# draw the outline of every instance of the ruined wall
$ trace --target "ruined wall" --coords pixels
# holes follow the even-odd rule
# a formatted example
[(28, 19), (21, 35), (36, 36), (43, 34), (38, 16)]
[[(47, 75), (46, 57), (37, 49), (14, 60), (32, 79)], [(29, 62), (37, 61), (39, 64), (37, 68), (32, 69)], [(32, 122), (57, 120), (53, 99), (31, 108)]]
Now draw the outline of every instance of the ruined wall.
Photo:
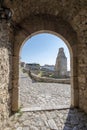
[(5, 23), (0, 23), (0, 128), (3, 128), (8, 117), (10, 113), (11, 101), (11, 94), (10, 96), (12, 84), (10, 83), (12, 83), (11, 76), (11, 69), (12, 71), (11, 67), (12, 59), (11, 60), (12, 54), (12, 48), (9, 37), (9, 28), (7, 24)]
[(58, 79), (45, 77), (40, 77), (35, 74), (31, 72), (29, 72), (29, 76), (30, 76), (32, 80), (33, 78), (36, 82), (40, 82), (51, 83), (59, 83), (66, 84), (70, 84), (70, 79), (69, 78), (65, 79)]
[(57, 77), (58, 75), (61, 76), (65, 76), (67, 72), (67, 59), (64, 52), (64, 48), (59, 48), (59, 50), (56, 60), (55, 69), (55, 73)]

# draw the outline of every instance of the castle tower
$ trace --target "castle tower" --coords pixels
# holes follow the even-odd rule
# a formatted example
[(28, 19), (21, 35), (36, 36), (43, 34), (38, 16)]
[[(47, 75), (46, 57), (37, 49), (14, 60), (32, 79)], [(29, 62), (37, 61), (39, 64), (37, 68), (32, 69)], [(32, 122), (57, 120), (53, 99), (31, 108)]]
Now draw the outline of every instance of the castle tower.
[(62, 77), (66, 75), (67, 71), (67, 59), (64, 52), (64, 48), (59, 48), (59, 50), (56, 60), (55, 68), (55, 72), (56, 76), (62, 76)]

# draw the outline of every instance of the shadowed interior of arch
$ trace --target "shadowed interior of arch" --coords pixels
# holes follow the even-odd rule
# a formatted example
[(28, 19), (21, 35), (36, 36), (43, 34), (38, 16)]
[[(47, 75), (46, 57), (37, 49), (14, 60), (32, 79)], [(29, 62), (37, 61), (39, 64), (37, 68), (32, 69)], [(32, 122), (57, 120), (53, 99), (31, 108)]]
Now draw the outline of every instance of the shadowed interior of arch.
[(29, 111), (44, 110), (63, 109), (70, 108), (71, 102), (71, 76), (70, 57), (70, 51), (68, 48), (68, 47), (64, 41), (57, 36), (49, 33), (41, 33), (33, 36), (25, 42), (21, 49), (20, 54), (19, 76), (19, 84), (20, 92), (19, 90), (20, 100), (20, 107), (21, 105), (23, 111)]

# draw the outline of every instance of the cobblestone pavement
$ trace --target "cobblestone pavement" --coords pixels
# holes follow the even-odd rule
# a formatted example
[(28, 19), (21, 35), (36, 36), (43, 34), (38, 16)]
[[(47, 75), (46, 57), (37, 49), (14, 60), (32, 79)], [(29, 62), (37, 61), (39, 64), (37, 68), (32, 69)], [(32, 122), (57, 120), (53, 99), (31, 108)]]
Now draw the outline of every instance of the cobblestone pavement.
[(83, 112), (79, 111), (81, 110), (75, 109), (68, 109), (64, 110), (57, 110), (47, 111), (25, 112), (19, 112), (9, 118), (7, 125), (6, 123), (6, 128), (3, 129), (6, 130), (87, 130), (87, 115)]
[[(8, 122), (4, 124), (4, 129), (1, 129), (0, 127), (0, 130), (87, 130), (87, 116), (85, 113), (78, 109), (72, 108), (74, 109), (68, 109), (54, 110), (50, 109), (50, 110), (30, 111), (25, 112), (20, 110), (16, 113), (9, 117)], [(54, 103), (54, 107), (56, 104), (56, 100), (59, 105), (61, 104), (65, 104), (69, 106), (70, 100), (69, 101), (70, 93), (70, 86), (67, 86), (66, 84), (66, 88), (65, 90), (65, 85), (63, 86), (62, 84), (62, 86), (58, 84), (58, 86), (55, 85), (57, 84), (48, 84), (48, 85), (44, 83), (40, 84), (41, 83), (32, 83), (30, 79), (27, 76), (21, 75), (22, 76), (21, 80), (22, 78), (21, 82), (23, 86), (20, 90), (20, 92), (24, 92), (19, 94), (22, 94), (20, 95), (21, 103), (24, 103), (24, 107), (30, 105), (31, 107), (37, 105), (38, 107), (39, 105), (44, 107), (46, 104), (49, 108), (49, 105), (53, 105), (51, 103)], [(52, 102), (51, 100), (53, 99), (57, 99)], [(30, 95), (32, 98), (32, 99), (28, 96)], [(42, 90), (42, 85), (44, 85), (43, 88)], [(29, 84), (29, 86), (27, 86), (25, 85)], [(31, 83), (32, 85), (32, 87), (30, 87)], [(42, 94), (46, 93), (45, 94), (45, 95)], [(24, 90), (23, 88), (24, 86)], [(67, 96), (68, 94), (68, 98)], [(62, 97), (63, 95), (63, 99)], [(24, 100), (22, 99), (24, 98)], [(58, 99), (59, 97), (59, 101)], [(48, 102), (50, 101), (50, 103)], [(35, 103), (35, 105), (33, 104)], [(23, 98), (22, 97), (23, 95)], [(48, 97), (45, 97), (46, 96)], [(68, 101), (65, 101), (66, 100)], [(53, 109), (53, 106), (52, 107)]]
[(50, 83), (41, 83), (32, 81), (27, 74), (25, 74), (21, 73), (20, 76), (20, 102), (22, 107), (36, 109), (42, 109), (40, 110), (49, 109), (65, 108), (69, 107), (68, 108), (70, 107), (71, 97), (71, 86), (67, 84)]

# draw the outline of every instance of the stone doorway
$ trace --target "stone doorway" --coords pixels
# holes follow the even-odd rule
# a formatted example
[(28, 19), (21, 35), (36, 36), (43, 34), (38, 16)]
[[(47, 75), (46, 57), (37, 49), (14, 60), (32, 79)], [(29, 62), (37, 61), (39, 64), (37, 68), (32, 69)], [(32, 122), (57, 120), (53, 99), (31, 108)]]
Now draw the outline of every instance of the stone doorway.
[[(12, 104), (12, 109), (13, 111), (17, 111), (20, 106), (19, 101), (19, 58), (20, 60), (19, 53), (22, 46), (26, 41), (28, 39), (36, 34), (41, 33), (47, 33), (45, 32), (53, 34), (61, 38), (67, 45), (70, 51), (71, 59), (71, 78), (72, 76), (71, 83), (71, 106), (79, 107), (78, 106), (79, 102), (78, 97), (79, 99), (78, 94), (78, 90), (77, 73), (78, 75), (77, 70), (77, 63), (76, 65), (77, 57), (77, 39), (75, 33), (72, 28), (72, 27), (67, 25), (67, 27), (65, 24), (63, 25), (63, 20), (61, 23), (60, 19), (58, 22), (54, 20), (49, 17), (50, 21), (49, 22), (49, 27), (48, 25), (47, 18), (46, 21), (43, 20), (44, 16), (40, 17), (40, 21), (39, 18), (37, 15), (35, 18), (36, 19), (36, 17), (37, 17), (37, 22), (38, 20), (37, 24), (38, 24), (37, 27), (35, 23), (32, 23), (31, 19), (25, 20), (25, 22), (20, 24), (27, 30), (29, 27), (30, 31), (29, 29), (29, 33), (27, 36), (25, 32), (24, 34), (24, 30), (22, 30), (16, 33), (18, 34), (16, 35), (15, 36), (14, 48), (13, 53), (13, 81)], [(55, 29), (55, 24), (57, 24), (56, 28)], [(41, 20), (42, 22), (43, 24), (40, 24)], [(43, 22), (46, 22), (44, 27), (44, 24)], [(27, 24), (29, 23), (31, 22), (31, 24)], [(34, 19), (34, 18), (32, 15), (33, 19)], [(69, 31), (68, 32), (68, 33), (65, 32)], [(61, 27), (63, 26), (63, 28)]]
[[(67, 74), (68, 70), (67, 67), (67, 63), (63, 61), (67, 60), (67, 59), (64, 52), (61, 52), (63, 56), (62, 55), (59, 59), (61, 63), (63, 71), (62, 69), (61, 72), (64, 71), (65, 73), (65, 75), (57, 75), (62, 77), (57, 77), (56, 70), (55, 71), (55, 66), (57, 66), (57, 63), (56, 63), (58, 59), (57, 54), (59, 57), (60, 53), (60, 49), (62, 48), (57, 49), (58, 52), (57, 52), (54, 65), (54, 70), (48, 72), (46, 68), (43, 72), (43, 67), (47, 67), (45, 66), (40, 66), (39, 69), (37, 70), (34, 65), (33, 65), (32, 69), (29, 63), (21, 62), (21, 60), (20, 59), (19, 72), (19, 89), (20, 105), (22, 109), (22, 110), (26, 111), (49, 110), (61, 109), (70, 108), (71, 102), (71, 76), (68, 76)], [(52, 41), (52, 37), (53, 38), (57, 40), (56, 43), (56, 44), (60, 44), (58, 46), (60, 47), (64, 46), (68, 54), (69, 52), (69, 51), (65, 44), (61, 39), (57, 39), (58, 37), (55, 36), (57, 35), (49, 34), (49, 39), (51, 38)], [(32, 37), (26, 42), (25, 41), (24, 45), (27, 44), (27, 48), (28, 48), (28, 44), (33, 44), (33, 42)], [(45, 40), (46, 35), (48, 35), (48, 33), (45, 33), (44, 39), (42, 39), (42, 41)], [(39, 75), (42, 71), (44, 74), (45, 75), (39, 76)], [(53, 77), (48, 77), (49, 74), (50, 72)], [(32, 74), (32, 78), (29, 74), (30, 70)], [(37, 35), (33, 35), (35, 36), (39, 36), (40, 34), (40, 33)], [(38, 82), (37, 78), (41, 78)], [(22, 59), (21, 53), (20, 51), (20, 56)], [(29, 53), (26, 53), (28, 56), (29, 58)], [(21, 52), (23, 48), (23, 46), (22, 45)], [(44, 82), (44, 76), (46, 80)], [(66, 62), (70, 62), (68, 58), (68, 61)], [(56, 48), (55, 44), (53, 43), (55, 47)], [(44, 34), (42, 33), (41, 33), (42, 35)], [(29, 41), (30, 39), (30, 42), (27, 42)], [(28, 51), (30, 51), (29, 48)], [(66, 57), (65, 58), (65, 59), (62, 58)], [(70, 66), (69, 63), (68, 66)], [(41, 67), (42, 67), (41, 70), (40, 67)], [(48, 49), (47, 51), (49, 51)], [(33, 53), (35, 53), (34, 51)], [(67, 57), (69, 58), (69, 56)], [(38, 62), (37, 64), (39, 64)], [(49, 66), (51, 66), (50, 64)], [(46, 74), (48, 73), (48, 75)], [(35, 77), (36, 75), (36, 79)], [(43, 83), (42, 81), (43, 79)], [(39, 40), (38, 41), (39, 43)], [(34, 48), (34, 45), (33, 46)], [(30, 58), (31, 60), (31, 57)]]

